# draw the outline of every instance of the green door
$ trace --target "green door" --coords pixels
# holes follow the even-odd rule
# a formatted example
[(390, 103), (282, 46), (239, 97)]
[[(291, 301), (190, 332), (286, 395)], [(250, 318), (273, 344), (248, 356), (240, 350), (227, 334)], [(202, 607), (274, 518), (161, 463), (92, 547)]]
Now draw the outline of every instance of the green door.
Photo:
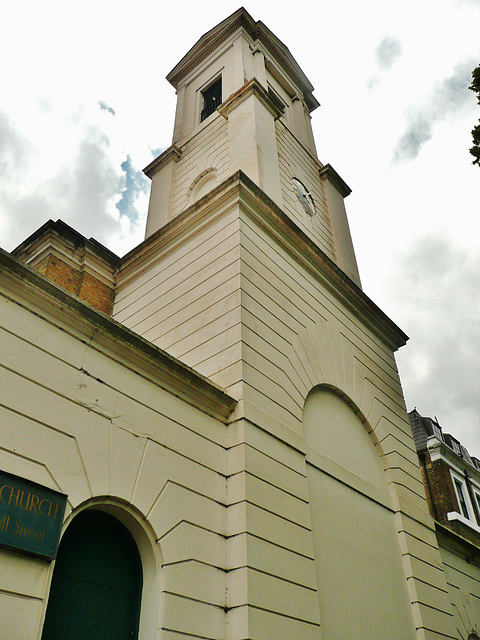
[(138, 637), (138, 628), (142, 582), (141, 562), (137, 547), (130, 533), (117, 519), (102, 511), (86, 510), (75, 517), (63, 536), (59, 549), (54, 571), (42, 637), (42, 640), (134, 640)]

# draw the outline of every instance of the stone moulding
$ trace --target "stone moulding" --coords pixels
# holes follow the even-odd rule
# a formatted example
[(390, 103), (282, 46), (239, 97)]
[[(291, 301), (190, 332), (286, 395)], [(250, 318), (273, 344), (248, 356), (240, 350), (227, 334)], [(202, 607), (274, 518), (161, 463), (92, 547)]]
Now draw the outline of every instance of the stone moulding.
[(252, 95), (259, 99), (261, 103), (265, 106), (274, 119), (278, 119), (284, 113), (284, 105), (272, 92), (268, 91), (254, 78), (232, 95), (217, 108), (218, 112), (227, 120), (230, 113)]
[(324, 180), (328, 180), (337, 190), (342, 196), (344, 198), (351, 194), (352, 190), (336, 171), (330, 164), (326, 164), (320, 171), (320, 177)]
[(142, 170), (150, 179), (162, 168), (167, 164), (171, 162), (178, 162), (182, 154), (181, 150), (174, 144), (163, 152), (148, 165)]
[(301, 263), (356, 317), (388, 346), (395, 351), (406, 344), (408, 337), (292, 220), (247, 176), (239, 170), (177, 216), (122, 258), (120, 269), (131, 271), (127, 278), (134, 277), (135, 271), (150, 260), (158, 259), (158, 250), (161, 245), (173, 245), (180, 239), (185, 239), (185, 235), (197, 233), (200, 225), (207, 225), (238, 204), (242, 207), (242, 211), (279, 242), (281, 246), (297, 259)]
[(287, 47), (260, 21), (255, 21), (245, 9), (241, 8), (235, 12), (214, 28), (202, 36), (167, 76), (168, 80), (176, 90), (182, 79), (203, 60), (211, 54), (216, 48), (236, 31), (241, 28), (250, 38), (255, 47), (260, 42), (265, 50), (275, 62), (275, 66), (281, 66), (287, 73), (291, 81), (300, 88), (305, 97), (306, 103), (310, 112), (320, 105), (312, 94), (314, 88), (305, 75)]
[(406, 344), (408, 337), (320, 248), (252, 181), (240, 171), (237, 175), (242, 185), (242, 202), (246, 205), (245, 212), (271, 235), (277, 239), (281, 245), (311, 272), (357, 318), (394, 351)]
[(116, 269), (119, 259), (119, 257), (99, 242), (93, 238), (88, 239), (61, 220), (56, 221), (50, 220), (46, 222), (12, 251), (11, 254), (23, 262), (30, 260), (33, 253), (37, 251), (39, 242), (45, 242), (45, 238), (50, 237), (56, 237), (65, 241), (77, 251), (85, 252), (96, 258), (97, 261), (109, 266), (112, 270)]

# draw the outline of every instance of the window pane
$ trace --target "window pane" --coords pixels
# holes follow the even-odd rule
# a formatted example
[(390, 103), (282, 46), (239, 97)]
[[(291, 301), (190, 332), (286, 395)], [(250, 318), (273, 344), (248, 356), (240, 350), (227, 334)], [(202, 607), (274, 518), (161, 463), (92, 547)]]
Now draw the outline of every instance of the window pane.
[(455, 486), (457, 491), (457, 495), (462, 515), (468, 519), (470, 519), (469, 513), (467, 507), (463, 490), (463, 486), (461, 482), (455, 479)]

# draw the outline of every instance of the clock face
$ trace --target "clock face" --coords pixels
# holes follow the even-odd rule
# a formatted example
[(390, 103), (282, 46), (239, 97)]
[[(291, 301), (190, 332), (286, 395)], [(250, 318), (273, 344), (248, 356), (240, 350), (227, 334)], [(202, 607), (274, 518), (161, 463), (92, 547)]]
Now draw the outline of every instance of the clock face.
[(312, 216), (315, 214), (315, 209), (313, 200), (309, 192), (303, 184), (297, 179), (293, 177), (292, 182), (293, 190), (298, 200), (306, 213)]

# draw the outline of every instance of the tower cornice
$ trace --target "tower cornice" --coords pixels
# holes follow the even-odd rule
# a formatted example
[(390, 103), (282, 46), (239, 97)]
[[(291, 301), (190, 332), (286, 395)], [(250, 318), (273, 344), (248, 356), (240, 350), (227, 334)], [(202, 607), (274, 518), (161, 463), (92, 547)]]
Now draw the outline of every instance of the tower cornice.
[(143, 171), (147, 177), (151, 178), (163, 167), (167, 164), (172, 161), (176, 162), (180, 159), (181, 155), (181, 151), (176, 145), (172, 145), (163, 152), (148, 165), (143, 169)]
[(320, 105), (313, 95), (314, 88), (286, 46), (260, 21), (255, 21), (249, 13), (242, 7), (214, 28), (201, 37), (197, 42), (169, 73), (166, 78), (176, 90), (183, 78), (203, 60), (208, 56), (237, 30), (243, 28), (254, 44), (260, 43), (267, 56), (273, 58), (277, 64), (303, 92), (306, 104), (310, 112)]
[(344, 198), (351, 194), (352, 190), (336, 171), (330, 164), (325, 164), (320, 171), (320, 175), (322, 179), (326, 179), (330, 181), (335, 187), (342, 196)]
[(355, 316), (388, 346), (395, 351), (406, 344), (408, 337), (353, 281), (350, 277), (327, 256), (260, 188), (240, 171), (236, 174), (240, 189), (240, 195), (243, 206), (242, 210), (278, 242), (306, 268)]
[(244, 27), (248, 32), (253, 34), (255, 31), (256, 23), (247, 11), (242, 7), (215, 27), (202, 36), (196, 43), (168, 74), (166, 78), (176, 90), (180, 80), (184, 77), (214, 50), (232, 34), (241, 27)]
[(120, 269), (123, 273), (124, 283), (136, 277), (138, 270), (142, 270), (145, 265), (160, 259), (162, 254), (161, 246), (170, 247), (190, 236), (197, 234), (199, 226), (207, 225), (238, 204), (242, 213), (252, 219), (318, 280), (359, 320), (391, 349), (396, 350), (406, 344), (408, 337), (353, 281), (349, 276), (328, 257), (268, 195), (240, 170), (239, 170), (173, 219), (122, 258)]

